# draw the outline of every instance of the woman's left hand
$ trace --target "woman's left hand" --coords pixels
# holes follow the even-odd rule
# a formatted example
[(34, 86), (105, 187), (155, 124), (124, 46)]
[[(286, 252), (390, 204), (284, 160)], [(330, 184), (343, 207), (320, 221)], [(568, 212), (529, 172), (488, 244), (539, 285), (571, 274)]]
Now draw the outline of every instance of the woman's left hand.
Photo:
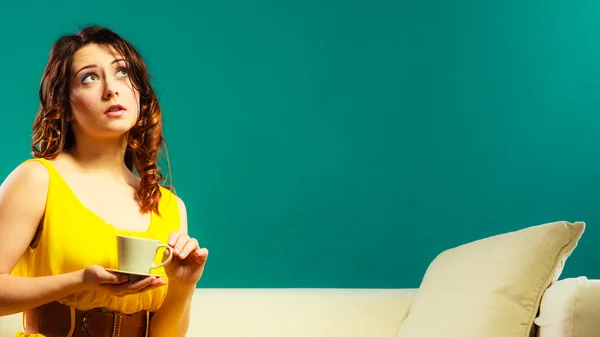
[[(174, 285), (191, 286), (195, 286), (202, 276), (208, 256), (208, 250), (205, 248), (200, 248), (198, 241), (188, 235), (173, 231), (168, 240), (168, 244), (173, 250), (173, 257), (171, 262), (164, 267), (167, 276), (170, 284)], [(165, 251), (165, 259), (169, 253)]]

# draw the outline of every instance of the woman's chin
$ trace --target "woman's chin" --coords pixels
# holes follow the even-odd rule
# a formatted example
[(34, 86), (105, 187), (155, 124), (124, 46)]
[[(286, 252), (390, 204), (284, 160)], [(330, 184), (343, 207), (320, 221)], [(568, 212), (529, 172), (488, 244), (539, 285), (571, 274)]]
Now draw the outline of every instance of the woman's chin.
[(102, 130), (98, 130), (98, 131), (94, 133), (101, 138), (120, 138), (126, 136), (131, 130), (133, 126), (131, 125), (124, 125), (120, 126), (112, 125), (109, 127), (103, 128)]

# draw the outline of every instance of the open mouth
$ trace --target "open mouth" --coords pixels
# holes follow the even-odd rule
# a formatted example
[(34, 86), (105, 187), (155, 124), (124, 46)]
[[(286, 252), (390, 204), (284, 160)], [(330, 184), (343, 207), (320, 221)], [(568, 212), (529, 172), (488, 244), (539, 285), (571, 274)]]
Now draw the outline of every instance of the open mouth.
[(105, 115), (112, 116), (119, 116), (123, 114), (126, 110), (122, 105), (118, 104), (114, 105), (112, 105), (106, 110)]

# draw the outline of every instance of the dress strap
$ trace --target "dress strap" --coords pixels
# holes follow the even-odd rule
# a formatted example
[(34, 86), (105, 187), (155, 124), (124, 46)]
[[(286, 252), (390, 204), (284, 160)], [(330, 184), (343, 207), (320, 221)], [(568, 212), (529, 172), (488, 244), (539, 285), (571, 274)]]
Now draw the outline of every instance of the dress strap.
[(26, 160), (25, 159), (24, 163), (31, 162), (38, 162), (45, 166), (51, 174), (53, 174), (57, 173), (56, 169), (52, 163), (48, 160), (44, 158), (31, 158)]

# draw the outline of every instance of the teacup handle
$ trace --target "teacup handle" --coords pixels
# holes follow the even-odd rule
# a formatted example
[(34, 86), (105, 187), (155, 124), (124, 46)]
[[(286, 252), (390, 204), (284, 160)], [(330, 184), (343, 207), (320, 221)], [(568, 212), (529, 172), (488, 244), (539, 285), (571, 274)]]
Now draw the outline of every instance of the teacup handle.
[(173, 251), (171, 247), (169, 245), (165, 244), (161, 244), (157, 246), (156, 250), (157, 250), (164, 247), (165, 248), (169, 251), (169, 255), (167, 259), (163, 262), (157, 265), (152, 264), (151, 270), (152, 269), (154, 269), (162, 267), (171, 262), (173, 255)]

